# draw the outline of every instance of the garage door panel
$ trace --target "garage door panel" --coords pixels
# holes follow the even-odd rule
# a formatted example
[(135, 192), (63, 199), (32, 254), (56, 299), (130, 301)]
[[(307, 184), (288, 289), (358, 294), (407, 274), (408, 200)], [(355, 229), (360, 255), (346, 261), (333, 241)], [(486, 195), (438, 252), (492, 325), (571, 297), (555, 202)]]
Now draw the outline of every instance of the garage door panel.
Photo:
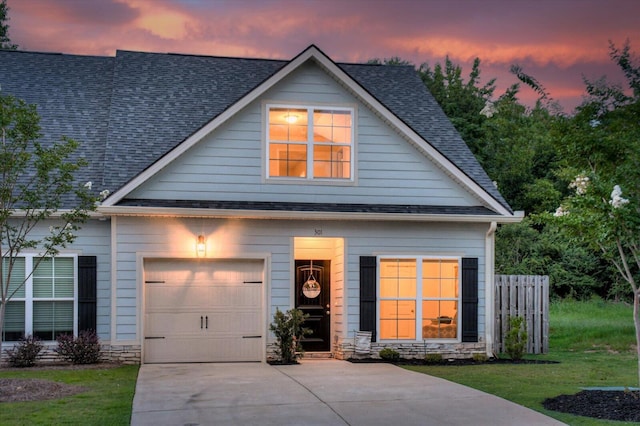
[(214, 285), (209, 288), (209, 294), (210, 306), (214, 307), (227, 306), (231, 305), (235, 307), (259, 307), (261, 304), (261, 290), (262, 286), (240, 284), (236, 286), (224, 286)]
[[(249, 260), (218, 260), (214, 261), (168, 260), (145, 261), (145, 337), (144, 356), (145, 362), (205, 362), (260, 361), (263, 355), (265, 334), (263, 320), (263, 261)], [(203, 328), (199, 328), (201, 316), (203, 320)]]
[(203, 328), (200, 330), (201, 316), (199, 313), (155, 313), (146, 315), (145, 320), (148, 325), (147, 329), (149, 333), (154, 336), (160, 336), (169, 337), (181, 334), (190, 334), (197, 335), (201, 334), (204, 329), (204, 317), (203, 320)]
[(207, 287), (192, 286), (171, 282), (171, 284), (165, 284), (161, 285), (153, 284), (148, 284), (147, 297), (147, 305), (153, 311), (164, 310), (168, 309), (173, 310), (176, 306), (180, 306), (185, 309), (191, 308), (196, 309), (200, 309), (206, 306), (208, 291)]
[(259, 313), (255, 312), (230, 312), (213, 312), (208, 315), (209, 322), (208, 327), (208, 331), (218, 333), (231, 333), (241, 337), (243, 335), (248, 333), (253, 334), (260, 333), (260, 327), (261, 323)]

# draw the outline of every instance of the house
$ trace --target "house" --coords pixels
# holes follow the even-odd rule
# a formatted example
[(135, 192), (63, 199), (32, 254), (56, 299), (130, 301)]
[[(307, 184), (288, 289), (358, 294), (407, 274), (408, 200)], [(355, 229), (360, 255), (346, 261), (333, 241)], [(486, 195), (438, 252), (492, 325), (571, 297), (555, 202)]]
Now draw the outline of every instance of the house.
[[(57, 333), (95, 327), (110, 358), (142, 363), (171, 362), (265, 361), (274, 351), (274, 339), (268, 328), (276, 309), (300, 308), (310, 315), (306, 325), (314, 331), (304, 342), (306, 351), (328, 353), (340, 359), (353, 356), (356, 331), (372, 331), (371, 354), (389, 346), (410, 357), (439, 352), (446, 357), (469, 357), (476, 353), (492, 354), (494, 235), (497, 223), (518, 222), (523, 215), (512, 211), (411, 67), (336, 63), (314, 45), (288, 61), (118, 51), (115, 58), (0, 51), (0, 84), (2, 91), (38, 105), (45, 144), (65, 135), (82, 142), (78, 154), (91, 162), (78, 178), (80, 182), (92, 181), (95, 191), (111, 191), (73, 244), (53, 260), (47, 282), (67, 282), (66, 291), (37, 295), (34, 276), (9, 305), (4, 339), (10, 341), (27, 332), (51, 341)], [(26, 275), (36, 253), (23, 253)]]

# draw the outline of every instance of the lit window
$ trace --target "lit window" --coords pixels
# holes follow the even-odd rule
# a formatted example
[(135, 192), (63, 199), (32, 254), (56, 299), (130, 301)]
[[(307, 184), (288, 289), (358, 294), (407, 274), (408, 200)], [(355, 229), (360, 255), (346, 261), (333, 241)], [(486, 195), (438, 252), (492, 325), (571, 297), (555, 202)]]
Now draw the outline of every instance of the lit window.
[(268, 110), (268, 177), (314, 179), (351, 179), (352, 175), (353, 110), (349, 109), (307, 108), (270, 106)]
[(423, 260), (422, 277), (422, 338), (426, 339), (441, 338), (453, 339), (457, 338), (459, 284), (458, 273), (458, 260), (449, 260), (429, 259)]
[(460, 288), (458, 259), (394, 258), (380, 260), (379, 289), (379, 319), (380, 339), (385, 340), (448, 339), (458, 339), (459, 300)]
[[(74, 320), (76, 277), (75, 257), (40, 258), (29, 256), (17, 258), (12, 270), (10, 284), (10, 295), (13, 289), (19, 288), (7, 305), (6, 309), (3, 341), (17, 341), (25, 334), (34, 336), (44, 340), (54, 340), (61, 334), (74, 334)], [(3, 259), (3, 272), (5, 280), (8, 270), (8, 259)], [(26, 272), (33, 270), (32, 275)]]

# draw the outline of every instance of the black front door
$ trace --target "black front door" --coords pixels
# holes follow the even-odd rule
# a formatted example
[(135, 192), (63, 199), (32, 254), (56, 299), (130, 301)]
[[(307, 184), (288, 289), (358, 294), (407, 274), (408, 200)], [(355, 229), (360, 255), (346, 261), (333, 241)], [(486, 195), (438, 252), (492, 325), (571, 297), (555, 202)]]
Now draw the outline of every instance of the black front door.
[(330, 351), (330, 260), (296, 260), (296, 296), (296, 307), (309, 316), (304, 323), (304, 327), (309, 329), (313, 332), (301, 340), (304, 351)]

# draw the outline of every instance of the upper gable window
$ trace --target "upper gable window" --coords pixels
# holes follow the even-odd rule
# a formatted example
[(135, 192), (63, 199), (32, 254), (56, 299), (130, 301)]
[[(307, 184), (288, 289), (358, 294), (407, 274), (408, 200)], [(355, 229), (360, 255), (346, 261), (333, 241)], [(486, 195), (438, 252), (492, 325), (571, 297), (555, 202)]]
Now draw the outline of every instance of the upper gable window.
[(353, 108), (312, 107), (296, 107), (267, 105), (268, 118), (267, 150), (268, 154), (267, 169), (267, 177), (278, 178), (351, 180), (353, 175)]

